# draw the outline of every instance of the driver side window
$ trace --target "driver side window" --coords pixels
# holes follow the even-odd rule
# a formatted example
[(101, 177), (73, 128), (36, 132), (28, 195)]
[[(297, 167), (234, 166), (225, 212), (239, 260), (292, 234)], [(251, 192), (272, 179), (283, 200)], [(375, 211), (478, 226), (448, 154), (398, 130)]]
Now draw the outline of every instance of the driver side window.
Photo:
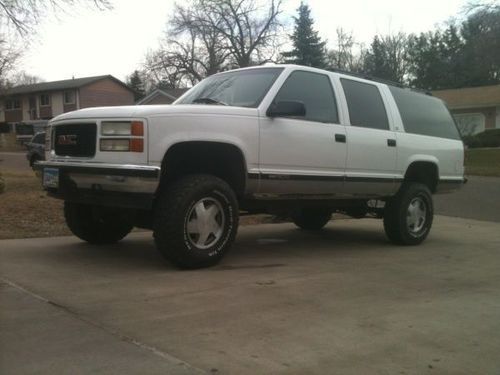
[(296, 101), (301, 102), (305, 105), (306, 111), (306, 115), (299, 118), (311, 121), (329, 123), (339, 123), (336, 101), (329, 77), (323, 74), (303, 71), (293, 71), (285, 82), (276, 96), (273, 102), (288, 101)]

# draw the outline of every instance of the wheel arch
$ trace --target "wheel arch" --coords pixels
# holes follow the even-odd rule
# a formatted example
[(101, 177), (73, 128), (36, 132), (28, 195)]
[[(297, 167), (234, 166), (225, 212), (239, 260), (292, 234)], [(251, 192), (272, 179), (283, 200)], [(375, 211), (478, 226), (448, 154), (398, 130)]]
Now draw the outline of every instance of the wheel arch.
[(219, 141), (191, 140), (189, 141), (181, 141), (171, 144), (165, 152), (161, 164), (161, 174), (160, 183), (158, 189), (160, 189), (166, 184), (188, 174), (201, 173), (213, 174), (227, 182), (235, 192), (238, 198), (242, 197), (245, 192), (247, 180), (247, 165), (245, 156), (243, 150), (237, 145), (224, 141)]
[(439, 169), (438, 165), (437, 160), (426, 159), (422, 160), (415, 160), (410, 163), (406, 169), (404, 177), (404, 182), (416, 182), (421, 183), (427, 186), (432, 193), (435, 193), (436, 191), (439, 180)]

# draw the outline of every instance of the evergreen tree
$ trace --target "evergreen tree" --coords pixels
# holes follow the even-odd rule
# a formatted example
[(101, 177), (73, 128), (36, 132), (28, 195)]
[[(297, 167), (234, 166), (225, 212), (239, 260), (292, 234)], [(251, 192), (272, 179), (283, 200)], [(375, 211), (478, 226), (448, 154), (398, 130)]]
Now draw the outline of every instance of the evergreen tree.
[(416, 87), (433, 90), (488, 85), (500, 83), (500, 8), (488, 8), (479, 10), (469, 16), (460, 24), (451, 24), (444, 30), (433, 31), (410, 37), (410, 47), (409, 45), (410, 84)]
[(467, 80), (463, 84), (470, 86), (490, 85), (500, 82), (500, 5), (495, 6), (491, 8), (481, 9), (469, 16), (462, 26), (461, 35), (464, 42), (463, 55), (463, 66), (468, 68)]
[(453, 88), (463, 87), (466, 81), (470, 70), (463, 65), (463, 51), (464, 45), (456, 27), (451, 24), (446, 30), (423, 33), (418, 36), (411, 36), (410, 41), (409, 55), (410, 75), (411, 75), (410, 84), (416, 87), (430, 90), (434, 89)]
[(376, 35), (373, 40), (368, 51), (366, 53), (364, 64), (364, 68), (365, 72), (372, 76), (396, 82), (404, 83), (408, 70), (408, 36), (402, 32), (392, 35), (380, 36)]
[(134, 70), (134, 72), (129, 76), (127, 80), (127, 84), (134, 92), (134, 97), (135, 101), (137, 101), (141, 99), (145, 96), (145, 89), (143, 80), (142, 80), (140, 72), (138, 70)]
[(294, 17), (295, 24), (294, 33), (290, 37), (293, 44), (293, 49), (282, 54), (286, 63), (290, 63), (321, 68), (325, 67), (326, 54), (325, 47), (326, 42), (322, 41), (313, 27), (314, 22), (311, 16), (309, 6), (302, 2), (297, 10), (298, 14), (298, 17)]

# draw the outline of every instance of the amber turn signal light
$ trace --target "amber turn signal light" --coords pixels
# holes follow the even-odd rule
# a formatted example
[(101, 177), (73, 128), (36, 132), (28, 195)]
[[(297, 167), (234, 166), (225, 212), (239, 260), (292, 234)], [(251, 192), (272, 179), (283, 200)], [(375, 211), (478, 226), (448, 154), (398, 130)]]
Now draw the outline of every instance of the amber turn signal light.
[(134, 121), (132, 122), (131, 123), (131, 135), (134, 136), (142, 136), (144, 135), (144, 131), (143, 122), (139, 121)]
[(130, 139), (130, 151), (133, 152), (143, 152), (144, 150), (144, 144), (143, 139), (133, 138), (134, 139)]

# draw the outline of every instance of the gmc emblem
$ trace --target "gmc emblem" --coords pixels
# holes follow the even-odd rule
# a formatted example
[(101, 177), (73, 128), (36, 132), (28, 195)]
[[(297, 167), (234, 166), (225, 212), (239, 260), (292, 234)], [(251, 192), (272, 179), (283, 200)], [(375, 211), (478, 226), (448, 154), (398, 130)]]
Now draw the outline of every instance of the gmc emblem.
[(60, 145), (76, 145), (77, 143), (77, 135), (59, 135), (57, 139), (57, 143)]

